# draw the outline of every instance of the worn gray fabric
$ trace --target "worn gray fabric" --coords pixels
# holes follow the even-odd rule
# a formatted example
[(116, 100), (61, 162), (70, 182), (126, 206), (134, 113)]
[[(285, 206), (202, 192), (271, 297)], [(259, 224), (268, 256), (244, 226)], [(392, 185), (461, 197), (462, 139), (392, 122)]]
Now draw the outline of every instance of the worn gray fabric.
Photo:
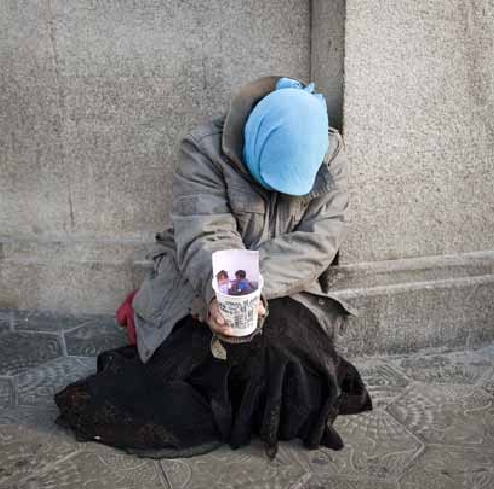
[[(233, 98), (226, 118), (211, 121), (197, 128), (181, 142), (178, 166), (174, 175), (172, 220), (173, 228), (161, 234), (153, 257), (155, 264), (154, 271), (143, 283), (133, 302), (139, 351), (142, 360), (146, 361), (167, 336), (175, 323), (191, 312), (205, 318), (206, 306), (214, 296), (212, 285), (212, 252), (233, 248), (246, 248), (260, 251), (260, 271), (264, 277), (263, 295), (268, 300), (289, 295), (309, 308), (321, 322), (323, 327), (334, 325), (335, 304), (330, 293), (323, 293), (317, 279), (331, 264), (347, 231), (347, 214), (346, 167), (341, 136), (333, 128), (329, 132), (329, 148), (310, 194), (302, 197), (293, 197), (264, 189), (250, 175), (242, 162), (243, 127), (251, 109), (262, 97), (272, 91), (279, 76), (259, 80), (245, 87)], [(341, 317), (345, 317), (348, 307), (341, 303)]]

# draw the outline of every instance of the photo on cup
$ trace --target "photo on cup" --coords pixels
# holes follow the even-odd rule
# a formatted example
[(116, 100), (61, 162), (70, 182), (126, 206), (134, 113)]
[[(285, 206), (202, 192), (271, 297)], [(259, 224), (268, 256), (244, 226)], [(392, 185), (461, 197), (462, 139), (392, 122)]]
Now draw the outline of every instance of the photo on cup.
[(249, 295), (256, 291), (259, 287), (259, 253), (255, 251), (241, 250), (226, 250), (213, 253), (213, 274), (217, 284), (217, 288), (219, 292), (225, 295), (238, 296)]
[(219, 309), (230, 329), (232, 336), (247, 336), (256, 330), (258, 322), (258, 313), (263, 284), (263, 278), (259, 271), (259, 252), (233, 249), (216, 252), (212, 254), (213, 271), (212, 285), (216, 295)]

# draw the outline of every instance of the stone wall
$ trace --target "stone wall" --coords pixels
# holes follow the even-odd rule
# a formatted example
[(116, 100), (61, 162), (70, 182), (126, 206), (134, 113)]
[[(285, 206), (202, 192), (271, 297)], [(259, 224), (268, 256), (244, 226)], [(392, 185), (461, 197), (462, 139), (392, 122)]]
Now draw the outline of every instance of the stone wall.
[(345, 0), (312, 0), (311, 6), (311, 80), (316, 82), (318, 91), (324, 93), (327, 103), (328, 109), (329, 123), (341, 132), (343, 128), (343, 101), (345, 74), (344, 58), (345, 50)]
[(261, 0), (231, 1), (128, 0), (108, 1), (41, 0), (7, 1), (0, 2), (0, 304), (8, 307), (111, 311), (126, 291), (140, 283), (140, 273), (133, 270), (133, 259), (145, 259), (137, 245), (153, 240), (154, 233), (167, 225), (171, 196), (170, 180), (179, 138), (194, 124), (225, 111), (232, 90), (251, 79), (276, 73), (307, 79), (310, 71), (310, 1), (289, 0), (266, 2)]
[(389, 0), (225, 1), (95, 1), (0, 1), (0, 307), (44, 309), (72, 312), (112, 313), (128, 291), (139, 286), (148, 263), (142, 259), (155, 231), (167, 225), (171, 194), (170, 181), (178, 139), (197, 121), (222, 112), (233, 88), (253, 78), (274, 73), (313, 79), (327, 97), (331, 122), (344, 132), (350, 168), (352, 228), (331, 279), (333, 292), (358, 306), (360, 313), (340, 339), (340, 350), (358, 354), (402, 353), (413, 349), (479, 346), (494, 339), (494, 232), (494, 118), (494, 5), (492, 0), (395, 3)]
[[(395, 2), (390, 0), (315, 0), (313, 8), (312, 59), (319, 63), (311, 68), (317, 82), (327, 83), (344, 65), (344, 89), (330, 82), (326, 92), (334, 101), (340, 99), (346, 148), (349, 160), (352, 225), (350, 233), (341, 251), (340, 264), (332, 276), (332, 291), (356, 305), (360, 313), (340, 339), (340, 350), (358, 354), (400, 353), (423, 348), (476, 347), (494, 340), (494, 171), (492, 165), (494, 158), (494, 4), (491, 0), (452, 2), (448, 0)], [(341, 29), (334, 21), (345, 13), (344, 54), (332, 36)]]
[(2, 67), (1, 80), (1, 201), (0, 228), (3, 235), (45, 235), (56, 233), (114, 237), (158, 230), (167, 219), (170, 201), (170, 175), (178, 139), (192, 124), (224, 110), (233, 87), (253, 78), (273, 73), (285, 73), (306, 78), (309, 71), (309, 2), (218, 1), (199, 2), (187, 1), (58, 1), (41, 0), (36, 2), (1, 2), (0, 19)]
[(351, 164), (351, 184), (353, 227), (341, 258), (345, 263), (492, 250), (494, 243), (494, 103), (494, 5), (492, 0), (471, 0), (425, 2), (419, 1), (396, 2), (388, 0), (347, 0), (346, 21), (345, 91), (344, 116), (345, 138)]

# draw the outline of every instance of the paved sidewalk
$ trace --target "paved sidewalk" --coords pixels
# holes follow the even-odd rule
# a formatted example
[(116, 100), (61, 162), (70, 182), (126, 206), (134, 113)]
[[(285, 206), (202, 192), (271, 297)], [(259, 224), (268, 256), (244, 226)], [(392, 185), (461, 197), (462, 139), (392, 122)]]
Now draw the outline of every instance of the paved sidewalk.
[(137, 458), (98, 444), (76, 442), (72, 435), (55, 426), (56, 409), (52, 402), (52, 394), (68, 383), (95, 370), (95, 356), (99, 351), (125, 343), (125, 337), (110, 318), (57, 316), (0, 311), (0, 488), (23, 489), (74, 488), (101, 489), (199, 488), (396, 489), (493, 489), (494, 483), (494, 346), (471, 352), (415, 354), (399, 357), (352, 359), (360, 369), (371, 391), (376, 408), (372, 413), (337, 418), (337, 427), (347, 446), (339, 453), (328, 450), (307, 451), (297, 443), (282, 443), (275, 462), (267, 461), (260, 442), (234, 452), (225, 447), (202, 457), (157, 461)]

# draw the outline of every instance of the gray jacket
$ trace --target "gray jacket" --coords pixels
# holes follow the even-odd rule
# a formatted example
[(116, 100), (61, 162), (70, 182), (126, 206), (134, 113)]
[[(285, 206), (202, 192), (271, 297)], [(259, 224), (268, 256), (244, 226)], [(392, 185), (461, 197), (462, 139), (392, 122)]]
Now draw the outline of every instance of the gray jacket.
[(346, 187), (346, 168), (341, 137), (335, 129), (329, 131), (329, 148), (310, 195), (295, 197), (266, 190), (253, 179), (242, 163), (243, 131), (247, 118), (255, 103), (273, 90), (279, 77), (268, 77), (256, 81), (244, 87), (233, 97), (226, 117), (200, 126), (181, 142), (178, 165), (174, 175), (172, 220), (173, 228), (160, 234), (154, 258), (154, 271), (143, 283), (133, 302), (134, 308), (139, 352), (143, 361), (147, 361), (155, 350), (167, 336), (175, 323), (188, 314), (195, 314), (204, 319), (207, 306), (214, 296), (212, 285), (212, 252), (233, 248), (246, 248), (260, 251), (260, 270), (264, 278), (263, 296), (268, 300), (284, 296), (290, 296), (306, 305), (319, 319), (323, 327), (334, 322), (334, 314), (345, 316), (346, 305), (336, 310), (329, 291), (324, 291), (318, 279), (330, 266), (346, 234), (348, 198)]

